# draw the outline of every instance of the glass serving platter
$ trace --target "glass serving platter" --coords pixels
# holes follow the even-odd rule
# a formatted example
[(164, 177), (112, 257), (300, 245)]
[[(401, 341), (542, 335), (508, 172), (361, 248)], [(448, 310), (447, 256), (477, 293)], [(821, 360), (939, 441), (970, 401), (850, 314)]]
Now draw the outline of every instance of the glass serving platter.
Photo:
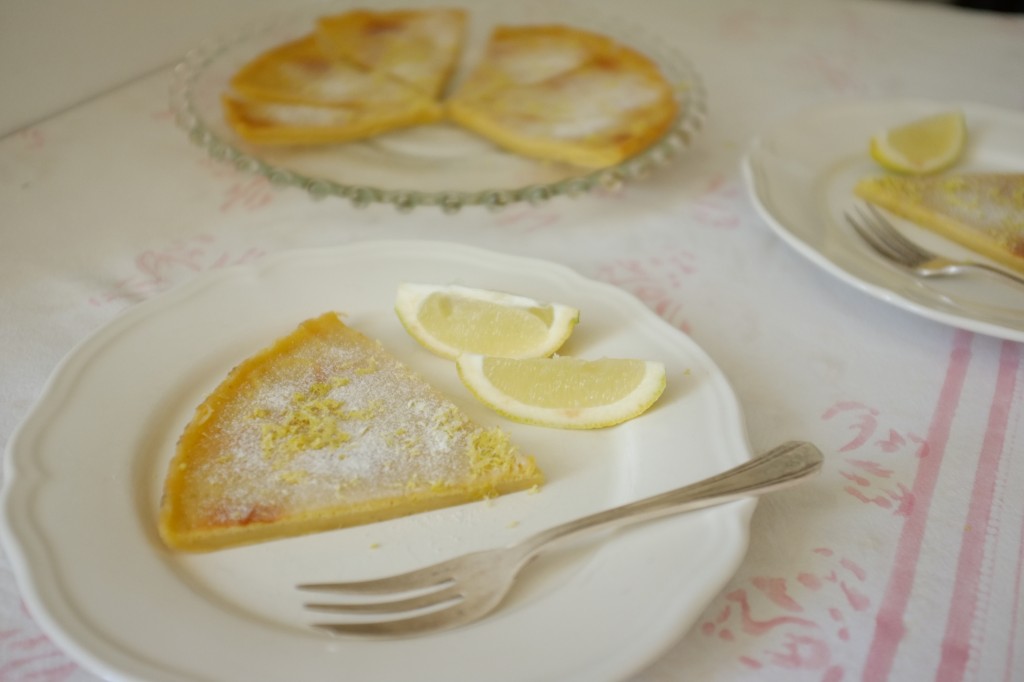
[[(706, 117), (706, 99), (701, 79), (686, 58), (662, 38), (619, 17), (608, 16), (584, 4), (557, 2), (513, 2), (460, 0), (443, 5), (464, 7), (468, 13), (466, 44), (453, 83), (458, 82), (466, 67), (475, 63), (493, 27), (500, 24), (564, 24), (601, 33), (639, 50), (657, 62), (677, 93), (679, 112), (669, 131), (649, 147), (619, 164), (596, 170), (528, 158), (504, 150), (452, 124), (442, 122), (395, 131), (366, 140), (333, 145), (276, 147), (253, 145), (241, 139), (225, 121), (220, 100), (231, 76), (245, 63), (267, 49), (312, 31), (316, 17), (360, 7), (358, 0), (330, 0), (301, 7), (245, 24), (229, 35), (217, 36), (191, 50), (175, 68), (170, 100), (179, 127), (212, 157), (234, 165), (237, 169), (266, 176), (275, 186), (304, 188), (313, 198), (341, 197), (359, 208), (382, 202), (407, 212), (419, 206), (434, 206), (451, 214), (469, 205), (498, 209), (516, 202), (540, 203), (557, 196), (579, 196), (600, 188), (613, 189), (646, 176), (690, 146)], [(373, 3), (373, 9), (429, 7), (438, 4), (429, 0), (386, 0)]]

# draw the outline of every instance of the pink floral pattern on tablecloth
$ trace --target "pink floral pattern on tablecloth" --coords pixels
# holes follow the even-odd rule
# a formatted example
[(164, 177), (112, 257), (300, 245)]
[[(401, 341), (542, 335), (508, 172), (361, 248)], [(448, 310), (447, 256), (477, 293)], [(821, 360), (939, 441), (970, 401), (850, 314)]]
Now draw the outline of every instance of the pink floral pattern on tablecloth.
[(850, 641), (850, 616), (869, 610), (871, 602), (865, 591), (866, 570), (855, 560), (828, 547), (815, 547), (798, 562), (803, 568), (794, 574), (783, 576), (760, 575), (735, 588), (727, 590), (717, 601), (720, 605), (711, 610), (711, 616), (698, 624), (701, 636), (737, 646), (736, 660), (742, 667), (753, 670), (769, 669), (818, 672), (823, 682), (838, 682), (844, 678), (844, 669), (836, 660), (835, 651)]
[(256, 261), (266, 253), (261, 248), (255, 247), (236, 249), (220, 245), (218, 238), (208, 235), (200, 235), (189, 239), (177, 241), (157, 249), (148, 249), (138, 254), (132, 261), (134, 273), (117, 281), (102, 292), (89, 298), (88, 302), (94, 306), (131, 302), (144, 299), (167, 289), (174, 284), (197, 273)]
[(690, 326), (686, 319), (684, 307), (678, 293), (687, 278), (697, 272), (696, 259), (691, 252), (681, 249), (675, 249), (660, 255), (643, 258), (621, 258), (604, 265), (598, 269), (598, 278), (620, 287), (634, 295), (674, 326), (689, 334)]
[(205, 169), (213, 179), (226, 183), (218, 210), (223, 213), (238, 211), (251, 212), (266, 208), (275, 200), (278, 191), (264, 175), (245, 173), (225, 163), (202, 157), (199, 162), (201, 167)]
[[(80, 668), (29, 621), (27, 625), (20, 627), (0, 629), (0, 682), (65, 682)], [(22, 615), (28, 620), (28, 614), (22, 606)]]
[[(878, 584), (869, 585), (869, 567), (856, 556), (832, 544), (806, 546), (787, 572), (756, 575), (729, 586), (715, 601), (698, 627), (701, 637), (733, 650), (734, 661), (744, 670), (770, 672), (773, 678), (788, 671), (795, 679), (837, 682), (849, 679), (847, 648), (854, 639), (855, 628), (859, 628), (857, 639), (863, 640), (878, 604), (870, 595)], [(920, 437), (886, 422), (879, 410), (856, 400), (839, 400), (822, 411), (821, 420), (834, 430), (836, 441), (825, 448), (832, 454), (826, 466), (827, 487), (839, 490), (866, 508), (865, 513), (883, 513), (900, 525), (915, 506), (909, 483), (920, 459), (927, 454), (927, 443)]]

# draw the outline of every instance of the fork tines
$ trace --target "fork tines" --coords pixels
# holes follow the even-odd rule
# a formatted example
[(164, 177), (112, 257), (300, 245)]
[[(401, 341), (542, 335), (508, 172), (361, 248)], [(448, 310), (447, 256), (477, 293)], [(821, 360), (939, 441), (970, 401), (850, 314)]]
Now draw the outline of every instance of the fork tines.
[(923, 261), (934, 257), (934, 255), (906, 237), (894, 227), (890, 221), (884, 216), (878, 208), (871, 204), (866, 204), (866, 211), (857, 207), (858, 212), (871, 229), (874, 236), (881, 240), (884, 246), (899, 253), (902, 260), (910, 263)]
[(884, 257), (907, 267), (913, 267), (932, 258), (932, 255), (902, 235), (881, 213), (874, 205), (867, 204), (865, 209), (858, 205), (854, 207), (856, 218), (848, 212), (844, 213), (846, 220), (857, 233), (871, 248)]
[[(314, 623), (315, 627), (337, 634), (364, 635), (392, 635), (397, 636), (441, 628), (453, 615), (449, 610), (456, 609), (463, 596), (451, 578), (435, 566), (404, 574), (366, 581), (343, 583), (321, 583), (301, 584), (296, 587), (304, 591), (349, 595), (359, 597), (357, 601), (331, 602), (308, 602), (303, 606), (311, 611), (348, 615), (358, 617), (348, 622)], [(394, 619), (359, 619), (358, 616), (390, 616)]]

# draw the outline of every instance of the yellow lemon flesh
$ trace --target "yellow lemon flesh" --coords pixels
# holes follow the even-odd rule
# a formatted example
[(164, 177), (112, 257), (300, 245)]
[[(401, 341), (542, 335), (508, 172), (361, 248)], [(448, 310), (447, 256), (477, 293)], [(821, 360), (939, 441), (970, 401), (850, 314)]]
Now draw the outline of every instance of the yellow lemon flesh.
[(875, 161), (888, 170), (913, 175), (923, 175), (938, 172), (951, 166), (960, 158), (966, 145), (967, 131), (963, 115), (956, 110), (916, 120), (876, 134), (870, 141), (870, 154)]
[(500, 414), (514, 421), (543, 426), (574, 429), (591, 429), (611, 426), (639, 416), (657, 401), (666, 387), (666, 370), (662, 363), (635, 359), (609, 359), (587, 360), (568, 357), (521, 359), (498, 358), (466, 353), (458, 358), (457, 367), (460, 379), (479, 400)]
[(425, 284), (405, 283), (398, 288), (395, 307), (396, 313), (409, 334), (430, 351), (442, 357), (453, 359), (466, 352), (500, 357), (523, 358), (546, 357), (558, 350), (570, 336), (579, 319), (579, 311), (567, 305), (541, 302), (530, 298), (501, 292), (451, 285), (445, 286)]

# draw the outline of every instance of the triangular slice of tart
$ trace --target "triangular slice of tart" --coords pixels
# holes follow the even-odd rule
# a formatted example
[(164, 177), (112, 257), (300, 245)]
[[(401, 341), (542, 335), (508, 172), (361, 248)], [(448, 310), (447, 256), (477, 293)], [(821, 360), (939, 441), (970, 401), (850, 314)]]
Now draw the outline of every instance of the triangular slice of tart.
[(507, 149), (525, 155), (588, 167), (604, 167), (621, 161), (649, 146), (668, 130), (678, 109), (673, 90), (655, 63), (642, 54), (605, 36), (567, 27), (555, 26), (507, 26), (494, 29), (480, 62), (446, 104), (448, 115), (456, 122)]
[(361, 9), (319, 18), (316, 30), (320, 46), (329, 56), (354, 63), (375, 73), (383, 73), (416, 88), (431, 97), (439, 97), (454, 69), (464, 43), (466, 12), (460, 9), (429, 8), (427, 9), (380, 11)]
[(348, 106), (337, 105), (328, 106), (249, 99), (226, 95), (223, 99), (225, 118), (240, 137), (252, 143), (272, 145), (308, 145), (340, 143), (363, 139), (394, 130), (437, 120), (439, 110), (436, 104), (428, 100), (406, 99), (391, 107), (382, 103), (374, 108), (359, 104)]
[(158, 527), (167, 546), (178, 550), (204, 551), (379, 521), (530, 488), (542, 482), (542, 474), (532, 459), (519, 453), (502, 430), (479, 427), (455, 405), (371, 339), (345, 325), (334, 312), (302, 323), (295, 331), (239, 364), (199, 407), (180, 438), (166, 478)]
[(227, 120), (245, 140), (266, 143), (316, 143), (341, 142), (377, 134), (400, 127), (437, 121), (442, 115), (442, 107), (429, 96), (409, 85), (384, 73), (370, 71), (356, 64), (328, 56), (320, 48), (316, 36), (311, 34), (268, 50), (243, 66), (230, 80), (230, 91), (224, 98)]
[(856, 195), (920, 226), (935, 232), (1002, 265), (1024, 273), (1024, 173), (973, 173), (922, 177), (882, 176), (863, 179), (854, 187)]

